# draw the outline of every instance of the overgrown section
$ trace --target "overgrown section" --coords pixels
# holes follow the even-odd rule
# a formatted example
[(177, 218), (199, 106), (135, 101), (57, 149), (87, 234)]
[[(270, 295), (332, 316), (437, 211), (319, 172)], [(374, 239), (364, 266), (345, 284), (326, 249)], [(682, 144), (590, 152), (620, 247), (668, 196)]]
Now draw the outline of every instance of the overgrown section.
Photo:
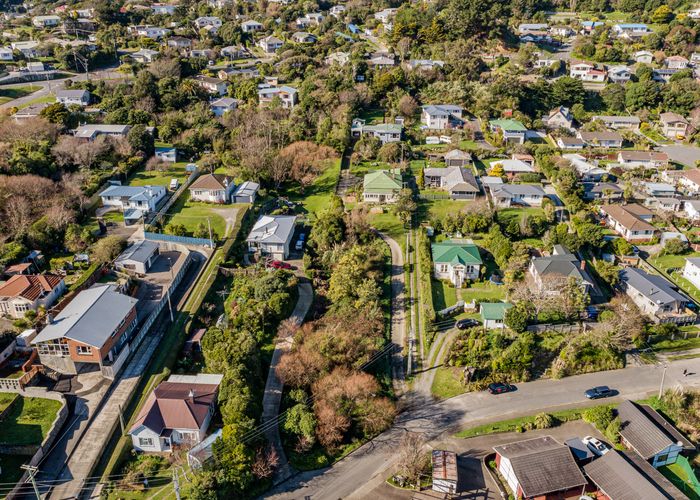
[(434, 339), (435, 331), (434, 323), (436, 318), (436, 313), (433, 301), (432, 279), (433, 267), (430, 246), (430, 241), (423, 229), (417, 230), (417, 262), (419, 273), (419, 277), (418, 284), (421, 298), (420, 303), (420, 316), (423, 330), (426, 334), (427, 345), (431, 345)]

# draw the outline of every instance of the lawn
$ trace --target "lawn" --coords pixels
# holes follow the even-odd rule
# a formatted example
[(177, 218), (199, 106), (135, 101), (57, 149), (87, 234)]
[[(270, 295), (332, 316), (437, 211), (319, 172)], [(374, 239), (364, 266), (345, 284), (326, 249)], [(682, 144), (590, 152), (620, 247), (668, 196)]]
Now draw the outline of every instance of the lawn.
[(670, 255), (656, 256), (648, 260), (655, 267), (664, 272), (668, 272), (668, 269), (681, 268), (685, 265), (685, 259), (700, 256), (700, 252), (690, 252), (682, 255)]
[(366, 124), (370, 125), (375, 124), (379, 124), (384, 123), (385, 111), (382, 109), (371, 109), (363, 111), (360, 115), (360, 118), (366, 121)]
[(462, 200), (440, 199), (442, 200), (422, 200), (420, 210), (422, 217), (426, 222), (434, 218), (441, 219), (450, 214), (456, 215), (474, 201)]
[[(166, 220), (167, 224), (179, 224), (184, 225), (188, 232), (194, 232), (198, 227), (200, 223), (207, 225), (207, 219), (211, 224), (211, 229), (220, 237), (225, 236), (226, 228), (226, 220), (220, 215), (215, 212), (214, 209), (223, 207), (189, 200), (189, 192), (185, 192), (175, 204), (167, 215)], [(229, 205), (224, 207), (231, 207)]]
[(40, 87), (38, 86), (19, 86), (13, 87), (0, 89), (0, 105), (5, 103), (28, 95), (40, 89)]
[(297, 184), (288, 190), (290, 200), (301, 203), (307, 212), (317, 214), (328, 206), (328, 202), (335, 191), (338, 180), (340, 174), (341, 160), (339, 159), (332, 162), (311, 185), (302, 191), (302, 188)]
[(700, 500), (700, 485), (697, 478), (685, 457), (679, 457), (678, 462), (670, 465), (660, 467), (659, 470), (663, 475), (692, 500)]
[(55, 400), (39, 398), (23, 398), (15, 404), (0, 423), (3, 430), (0, 436), (0, 444), (19, 445), (27, 445), (40, 444), (51, 427), (61, 406), (60, 402)]
[(23, 109), (33, 105), (45, 103), (54, 103), (56, 98), (52, 95), (45, 95), (28, 101), (18, 106), (18, 109)]
[(141, 170), (134, 173), (129, 180), (129, 185), (134, 186), (154, 185), (155, 186), (169, 186), (172, 178), (177, 178), (181, 184), (186, 180), (189, 174), (185, 170), (186, 162), (179, 162), (172, 164), (170, 164), (167, 170), (149, 170), (151, 171)]
[(434, 397), (441, 399), (445, 399), (465, 393), (465, 388), (460, 380), (462, 368), (441, 366), (436, 369), (431, 389), (431, 392)]
[(681, 338), (677, 338), (674, 340), (667, 339), (653, 344), (653, 349), (656, 351), (669, 352), (682, 351), (700, 348), (700, 338), (694, 336), (686, 339)]
[(507, 208), (498, 210), (497, 215), (498, 220), (503, 224), (507, 224), (511, 219), (516, 218), (520, 218), (524, 214), (531, 216), (539, 216), (544, 217), (544, 210), (539, 207), (524, 207), (520, 208)]
[(457, 302), (457, 296), (455, 287), (448, 282), (434, 279), (432, 281), (432, 291), (434, 307), (437, 312), (453, 305)]
[(478, 302), (496, 302), (504, 300), (506, 291), (504, 286), (495, 285), (489, 281), (472, 283), (468, 288), (461, 290), (462, 299), (466, 302), (470, 302), (475, 299)]
[(401, 247), (405, 250), (406, 238), (406, 231), (400, 219), (389, 209), (382, 213), (370, 213), (368, 217), (369, 221), (374, 228), (386, 234), (397, 241)]
[(17, 394), (13, 393), (0, 393), (0, 413), (4, 411), (12, 402), (17, 396)]
[(359, 163), (351, 163), (350, 168), (350, 173), (355, 176), (360, 177), (364, 177), (367, 173), (379, 170), (387, 170), (393, 168), (388, 163), (379, 161), (364, 161)]

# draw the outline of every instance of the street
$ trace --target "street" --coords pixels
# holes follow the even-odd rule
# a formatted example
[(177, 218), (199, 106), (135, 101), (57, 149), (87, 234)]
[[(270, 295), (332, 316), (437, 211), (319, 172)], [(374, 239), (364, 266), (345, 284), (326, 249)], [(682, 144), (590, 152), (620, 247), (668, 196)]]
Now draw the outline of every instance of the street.
[[(621, 394), (604, 402), (618, 402), (624, 399), (642, 399), (658, 393), (664, 369), (658, 365), (646, 365), (570, 377), (559, 380), (542, 380), (518, 384), (518, 391), (497, 396), (482, 392), (467, 393), (450, 399), (434, 402), (424, 397), (415, 397), (410, 393), (398, 402), (401, 412), (391, 428), (330, 468), (298, 474), (266, 494), (264, 498), (287, 499), (370, 498), (369, 493), (389, 476), (396, 459), (395, 452), (403, 434), (407, 432), (422, 432), (429, 441), (443, 440), (461, 428), (542, 412), (602, 404), (600, 400), (588, 401), (583, 394), (586, 389), (599, 385), (609, 385)], [(669, 363), (664, 382), (664, 388), (687, 387), (700, 387), (700, 358)], [(410, 401), (408, 406), (401, 408), (402, 401)], [(686, 377), (682, 375), (684, 369), (692, 374)]]

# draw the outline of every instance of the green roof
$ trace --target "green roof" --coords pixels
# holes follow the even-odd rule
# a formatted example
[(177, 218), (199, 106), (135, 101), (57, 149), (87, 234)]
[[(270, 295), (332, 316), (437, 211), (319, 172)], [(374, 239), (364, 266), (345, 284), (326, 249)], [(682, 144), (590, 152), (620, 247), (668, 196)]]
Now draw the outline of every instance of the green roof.
[(364, 177), (364, 192), (393, 192), (402, 189), (403, 186), (401, 173), (401, 169), (393, 169), (391, 170), (380, 170), (368, 173)]
[(481, 265), (482, 261), (480, 256), (478, 247), (472, 243), (463, 243), (451, 241), (436, 243), (432, 245), (433, 262), (438, 263), (444, 263), (468, 265)]
[(480, 309), (481, 316), (484, 321), (489, 320), (503, 320), (505, 316), (507, 310), (513, 307), (513, 304), (502, 302), (496, 303), (480, 303), (481, 311)]
[(512, 119), (500, 119), (496, 120), (492, 120), (489, 122), (491, 126), (500, 128), (507, 131), (527, 131), (527, 129), (520, 121)]

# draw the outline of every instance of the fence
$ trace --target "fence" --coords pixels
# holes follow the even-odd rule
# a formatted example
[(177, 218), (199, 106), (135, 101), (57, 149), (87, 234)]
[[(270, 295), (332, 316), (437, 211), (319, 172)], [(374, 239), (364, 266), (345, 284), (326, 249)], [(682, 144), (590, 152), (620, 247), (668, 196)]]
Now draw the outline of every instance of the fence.
[(150, 240), (181, 244), (187, 246), (206, 246), (214, 249), (214, 241), (210, 239), (189, 237), (158, 233), (148, 232), (144, 232), (144, 238)]
[(450, 195), (446, 193), (442, 194), (432, 193), (421, 193), (418, 197), (422, 200), (446, 200), (450, 199)]
[(164, 216), (179, 198), (188, 188), (193, 181), (200, 175), (199, 169), (195, 169), (184, 183), (168, 200), (158, 211), (148, 216), (147, 224), (151, 224), (155, 221), (161, 222)]
[(548, 331), (553, 331), (559, 333), (578, 333), (587, 328), (587, 323), (578, 324), (580, 323), (570, 324), (564, 323), (562, 324), (541, 324), (531, 325), (527, 327), (527, 331), (536, 333), (540, 333)]

